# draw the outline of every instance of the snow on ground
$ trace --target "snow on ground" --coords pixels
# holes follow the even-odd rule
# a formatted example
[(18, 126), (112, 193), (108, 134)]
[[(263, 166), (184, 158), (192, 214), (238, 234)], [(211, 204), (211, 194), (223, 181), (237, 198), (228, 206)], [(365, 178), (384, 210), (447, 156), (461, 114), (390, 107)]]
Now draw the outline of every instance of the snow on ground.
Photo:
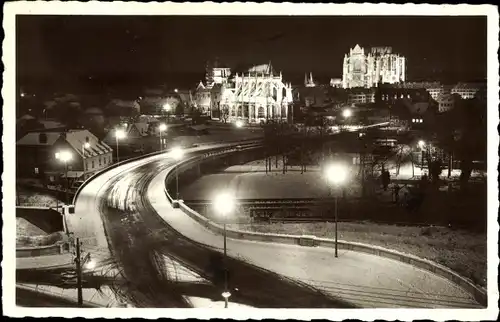
[[(107, 286), (103, 286), (100, 291), (93, 289), (82, 289), (82, 295), (83, 301), (86, 302), (103, 307), (118, 307), (123, 304), (118, 300), (116, 298), (113, 291)], [(60, 288), (55, 286), (41, 285), (18, 283), (17, 285), (23, 286), (33, 290), (33, 291), (38, 292), (50, 294), (55, 296), (59, 296), (77, 302), (78, 298), (77, 289), (68, 289)]]
[(200, 276), (195, 272), (186, 267), (178, 261), (167, 256), (163, 256), (165, 261), (168, 274), (172, 279), (176, 281), (187, 282), (208, 282)]
[[(316, 247), (303, 247), (296, 245), (248, 241), (236, 239), (228, 239), (227, 251), (229, 256), (247, 261), (255, 265), (277, 273), (321, 288), (328, 293), (364, 307), (423, 307), (427, 308), (450, 307), (479, 307), (471, 296), (457, 285), (439, 276), (404, 263), (373, 255), (345, 250), (339, 251), (339, 257), (335, 259), (332, 248)], [(151, 183), (147, 193), (152, 205), (160, 216), (180, 233), (197, 242), (212, 246), (222, 251), (223, 238), (202, 226), (178, 209), (173, 209), (167, 200), (163, 191), (164, 179), (166, 171), (162, 171)]]
[(45, 232), (40, 228), (23, 218), (17, 217), (16, 220), (16, 236), (44, 236), (48, 234)]

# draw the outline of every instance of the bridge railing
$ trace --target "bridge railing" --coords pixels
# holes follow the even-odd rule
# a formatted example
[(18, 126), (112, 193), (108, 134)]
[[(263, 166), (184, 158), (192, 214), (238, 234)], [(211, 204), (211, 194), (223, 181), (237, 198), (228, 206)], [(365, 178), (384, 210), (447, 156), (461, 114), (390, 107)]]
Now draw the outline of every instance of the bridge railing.
[[(73, 199), (73, 204), (76, 204), (79, 195), (84, 188), (93, 180), (103, 174), (113, 169), (126, 164), (146, 158), (162, 154), (168, 154), (169, 150), (165, 150), (161, 151), (157, 151), (150, 153), (127, 159), (119, 162), (115, 162), (115, 163), (103, 169), (96, 172), (91, 176), (84, 181), (78, 188), (75, 193)], [(219, 143), (220, 144), (237, 145), (237, 143), (244, 144), (258, 144), (262, 140), (251, 139), (247, 139), (247, 140), (231, 142), (231, 141)], [(218, 144), (214, 142), (210, 143), (204, 142), (206, 143), (195, 144), (195, 146), (192, 146), (193, 148), (201, 146), (211, 145)], [(221, 149), (220, 148), (214, 148), (214, 150)]]

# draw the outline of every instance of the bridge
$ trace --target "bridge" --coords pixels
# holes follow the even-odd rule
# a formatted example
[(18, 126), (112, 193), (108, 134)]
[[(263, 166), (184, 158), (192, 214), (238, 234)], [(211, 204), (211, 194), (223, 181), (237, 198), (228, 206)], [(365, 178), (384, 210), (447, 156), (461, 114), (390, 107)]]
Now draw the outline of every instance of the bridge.
[[(220, 234), (209, 232), (203, 226), (192, 219), (181, 209), (174, 209), (165, 196), (165, 177), (170, 173), (190, 171), (190, 167), (225, 154), (237, 154), (245, 150), (245, 146), (240, 144), (215, 145), (188, 149), (181, 167), (164, 152), (120, 164), (94, 177), (83, 185), (75, 197), (76, 214), (67, 216), (69, 230), (82, 239), (92, 239), (94, 249), (99, 249), (99, 254), (95, 259), (103, 262), (115, 256), (129, 282), (128, 290), (137, 305), (145, 307), (183, 307), (187, 305), (183, 296), (166, 287), (161, 278), (165, 274), (158, 270), (158, 265), (151, 262), (153, 253), (174, 258), (208, 280), (213, 280), (206, 265), (210, 256), (222, 251)], [(356, 307), (478, 307), (478, 303), (459, 286), (434, 274), (417, 269), (412, 266), (386, 258), (345, 250), (338, 259), (334, 259), (330, 248), (320, 247), (313, 249), (296, 245), (240, 240), (232, 238), (228, 245), (229, 268), (234, 272), (231, 283), (242, 291), (238, 298), (240, 303), (258, 307)], [(315, 200), (287, 201), (294, 207), (307, 207)], [(261, 207), (279, 207), (284, 201), (260, 202)], [(404, 278), (401, 272), (411, 277), (411, 282), (396, 283), (393, 276), (399, 276), (399, 281)], [(338, 281), (339, 288), (328, 286), (331, 281)], [(155, 297), (143, 297), (145, 288)], [(447, 299), (432, 291), (437, 288)], [(420, 282), (417, 290), (413, 285), (415, 279)], [(256, 205), (256, 200), (246, 203)], [(391, 292), (381, 291), (385, 287)]]

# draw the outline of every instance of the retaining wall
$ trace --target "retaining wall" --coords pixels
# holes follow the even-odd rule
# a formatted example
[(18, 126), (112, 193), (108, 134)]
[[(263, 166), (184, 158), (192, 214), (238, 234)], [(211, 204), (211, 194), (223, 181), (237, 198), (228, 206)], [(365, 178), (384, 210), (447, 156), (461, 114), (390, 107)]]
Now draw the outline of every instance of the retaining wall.
[(69, 245), (64, 242), (59, 242), (53, 245), (33, 247), (28, 247), (16, 248), (16, 257), (34, 257), (50, 255), (57, 255), (65, 253), (69, 251)]
[[(487, 293), (485, 289), (475, 285), (473, 282), (445, 267), (437, 263), (411, 255), (380, 247), (351, 242), (339, 241), (338, 246), (339, 248), (353, 251), (366, 253), (387, 258), (406, 263), (431, 272), (448, 280), (458, 285), (470, 293), (478, 303), (486, 307), (487, 305)], [(313, 236), (305, 236), (274, 234), (243, 231), (231, 229), (227, 229), (226, 233), (229, 238), (256, 241), (299, 245), (306, 246), (335, 247), (335, 241), (330, 239), (320, 238)], [(202, 216), (190, 208), (182, 201), (182, 200), (178, 200), (179, 207), (183, 212), (208, 229), (219, 234), (223, 234), (223, 226), (217, 224)], [(198, 157), (194, 157), (178, 164), (183, 171), (187, 171), (189, 167), (200, 162), (209, 156), (206, 155)], [(174, 201), (167, 188), (170, 181), (175, 178), (175, 166), (167, 174), (165, 180), (165, 186), (164, 190), (168, 200), (172, 203)], [(235, 151), (228, 151), (224, 153), (230, 153)]]

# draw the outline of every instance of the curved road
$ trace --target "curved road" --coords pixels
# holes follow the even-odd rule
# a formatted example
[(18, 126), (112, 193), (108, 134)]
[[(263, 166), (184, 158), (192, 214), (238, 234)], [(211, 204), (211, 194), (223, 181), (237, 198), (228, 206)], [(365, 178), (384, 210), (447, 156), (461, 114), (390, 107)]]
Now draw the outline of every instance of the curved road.
[[(204, 297), (220, 300), (220, 284), (214, 273), (214, 268), (220, 267), (220, 258), (222, 238), (202, 227), (178, 209), (174, 209), (169, 205), (163, 192), (163, 178), (173, 161), (164, 155), (151, 157), (113, 169), (92, 181), (83, 189), (76, 203), (76, 214), (68, 218), (69, 229), (88, 242), (85, 247), (98, 250), (103, 260), (108, 246), (127, 282), (121, 285), (120, 290), (136, 307), (187, 307), (191, 305), (183, 295)], [(470, 295), (456, 285), (431, 273), (400, 262), (361, 253), (341, 251), (339, 258), (335, 258), (331, 249), (234, 240), (229, 240), (228, 244), (231, 296), (232, 301), (256, 307), (304, 308), (323, 307), (333, 308), (354, 306), (371, 307), (480, 307)], [(207, 284), (175, 282), (165, 264), (164, 255), (177, 260), (212, 283)]]
[[(128, 171), (121, 171), (112, 176), (97, 190), (91, 184), (83, 189), (76, 203), (77, 215), (71, 220), (88, 215), (80, 211), (92, 209), (100, 214), (111, 251), (127, 282), (120, 285), (120, 290), (135, 307), (189, 307), (190, 303), (183, 295), (202, 297), (220, 301), (222, 289), (215, 272), (222, 267), (222, 260), (219, 251), (198, 243), (186, 238), (164, 223), (149, 202), (146, 192), (150, 182), (161, 170), (172, 166), (172, 159), (157, 157)], [(305, 283), (286, 278), (238, 259), (229, 258), (228, 264), (232, 289), (231, 301), (256, 307), (297, 308), (322, 307), (353, 307), (352, 305), (324, 294)], [(212, 283), (190, 283), (176, 282), (167, 269), (165, 263), (165, 257), (171, 257)]]

